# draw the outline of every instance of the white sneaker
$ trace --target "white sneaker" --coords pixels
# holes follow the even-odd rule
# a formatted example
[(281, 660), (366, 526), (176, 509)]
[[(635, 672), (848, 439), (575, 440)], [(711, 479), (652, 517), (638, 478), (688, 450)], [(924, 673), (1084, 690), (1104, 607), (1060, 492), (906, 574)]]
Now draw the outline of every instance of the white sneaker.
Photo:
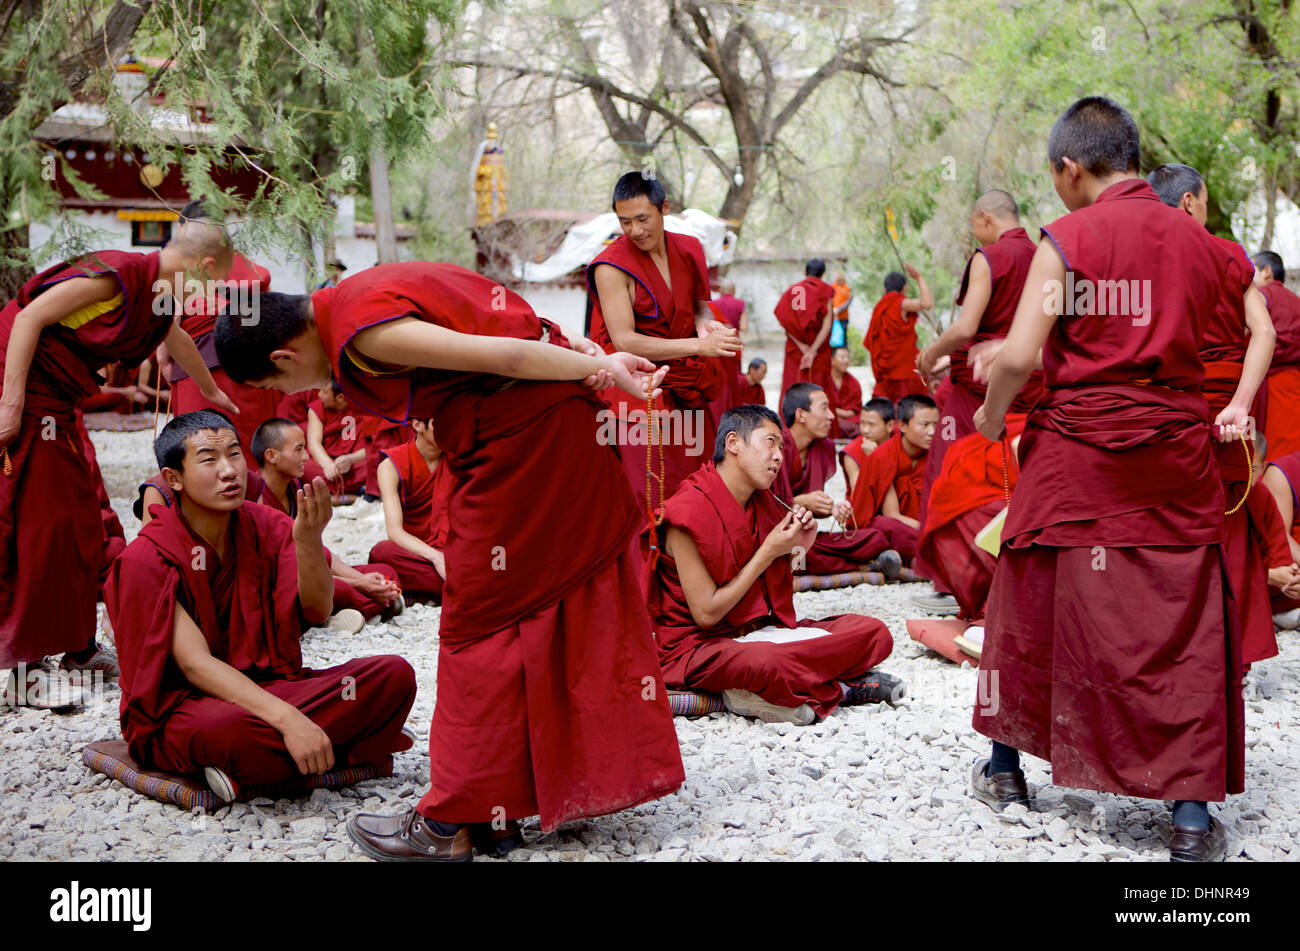
[(353, 634), (359, 633), (364, 627), (365, 619), (361, 612), (355, 609), (348, 608), (340, 611), (331, 616), (328, 626), (332, 630)]
[(726, 708), (732, 713), (740, 716), (753, 717), (768, 723), (782, 722), (802, 726), (810, 725), (816, 718), (814, 711), (806, 703), (796, 707), (784, 707), (769, 703), (753, 692), (739, 689), (731, 689), (723, 691), (723, 701)]
[(1273, 615), (1273, 619), (1276, 627), (1283, 630), (1296, 630), (1300, 625), (1300, 608), (1296, 608), (1288, 611)]
[(83, 705), (85, 701), (85, 692), (83, 687), (72, 680), (66, 672), (59, 669), (46, 659), (31, 665), (21, 665), (17, 668), (0, 671), (3, 676), (0, 700), (5, 705), (38, 709), (59, 710)]
[(209, 787), (219, 800), (225, 803), (233, 802), (237, 794), (237, 789), (235, 784), (225, 772), (216, 767), (210, 766), (204, 768), (205, 779)]

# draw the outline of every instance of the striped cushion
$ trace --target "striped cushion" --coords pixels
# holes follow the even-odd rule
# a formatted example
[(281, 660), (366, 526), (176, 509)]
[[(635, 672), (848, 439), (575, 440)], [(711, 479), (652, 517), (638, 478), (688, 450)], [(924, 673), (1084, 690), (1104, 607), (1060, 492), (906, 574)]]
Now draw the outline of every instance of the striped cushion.
[[(201, 774), (174, 774), (143, 769), (130, 756), (125, 740), (101, 740), (88, 745), (82, 750), (82, 762), (91, 769), (102, 773), (147, 797), (175, 804), (190, 812), (197, 810), (212, 812), (223, 804), (208, 787)], [(391, 776), (393, 771), (392, 756), (379, 764), (359, 764), (317, 775), (293, 776), (276, 783), (241, 786), (237, 799), (242, 802), (263, 796), (269, 798), (301, 798), (317, 788), (335, 789), (371, 779)]]
[(669, 690), (668, 695), (671, 710), (674, 716), (695, 717), (725, 710), (721, 695), (703, 692), (686, 690)]

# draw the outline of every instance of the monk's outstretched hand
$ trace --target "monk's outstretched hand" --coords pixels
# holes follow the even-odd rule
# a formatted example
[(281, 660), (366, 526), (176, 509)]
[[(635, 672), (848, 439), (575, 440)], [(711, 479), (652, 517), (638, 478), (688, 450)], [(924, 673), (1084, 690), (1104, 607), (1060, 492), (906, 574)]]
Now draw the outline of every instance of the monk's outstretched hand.
[(325, 527), (332, 515), (332, 502), (329, 489), (324, 480), (318, 476), (308, 485), (297, 491), (297, 515), (294, 520), (293, 536), (295, 541), (319, 544)]
[(658, 398), (662, 392), (660, 385), (668, 370), (667, 366), (656, 368), (654, 364), (645, 358), (623, 352), (616, 352), (607, 356), (607, 366), (613, 377), (614, 384), (630, 395), (642, 399), (649, 395), (653, 398)]
[(985, 405), (981, 405), (977, 410), (974, 416), (974, 423), (977, 430), (988, 439), (994, 441), (1000, 440), (1005, 430), (1005, 419), (1002, 415), (995, 419), (988, 414)]
[(738, 331), (724, 322), (717, 320), (707, 320), (697, 326), (697, 334), (701, 341), (699, 355), (709, 357), (732, 356), (740, 352), (742, 345)]
[(219, 389), (202, 393), (205, 399), (206, 399), (231, 416), (240, 414), (240, 409), (228, 395)]

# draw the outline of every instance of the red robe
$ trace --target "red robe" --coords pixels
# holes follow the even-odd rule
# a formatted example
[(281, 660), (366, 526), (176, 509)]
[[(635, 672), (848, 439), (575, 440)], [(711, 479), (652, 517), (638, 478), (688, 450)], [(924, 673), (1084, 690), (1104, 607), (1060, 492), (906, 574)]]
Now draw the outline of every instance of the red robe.
[[(830, 531), (819, 531), (813, 546), (795, 566), (796, 573), (823, 574), (857, 571), (888, 548), (894, 547), (895, 536), (890, 526), (870, 527), (860, 523), (858, 528), (845, 531), (837, 527)], [(783, 427), (783, 455), (781, 467), (771, 489), (787, 505), (793, 505), (795, 496), (824, 490), (826, 484), (835, 473), (836, 457), (834, 446), (829, 438), (815, 439), (809, 444), (805, 459), (801, 462), (794, 437), (788, 428)]]
[[(620, 236), (587, 265), (587, 283), (592, 300), (591, 339), (610, 353), (616, 350), (610, 338), (595, 285), (594, 269), (603, 264), (613, 266), (631, 276), (638, 283), (633, 305), (635, 333), (663, 339), (682, 339), (695, 337), (695, 307), (710, 300), (706, 263), (701, 243), (691, 236), (665, 232), (671, 284), (670, 289), (650, 255), (641, 251), (624, 236)], [(717, 429), (709, 404), (722, 396), (726, 383), (721, 359), (689, 356), (666, 361), (669, 368), (658, 407), (679, 419), (692, 412), (695, 446), (675, 435), (679, 426), (674, 422), (671, 430), (662, 430), (664, 474), (663, 499), (672, 494), (680, 482), (711, 455)], [(645, 401), (612, 388), (603, 392), (611, 413), (626, 429), (638, 431), (619, 449), (622, 466), (639, 508), (645, 510), (647, 452), (645, 447)], [(650, 466), (657, 477), (659, 461), (653, 458)], [(652, 490), (654, 505), (660, 497), (658, 488)]]
[(171, 328), (170, 295), (161, 296), (156, 308), (153, 286), (158, 277), (158, 255), (103, 250), (75, 261), (56, 265), (28, 280), (0, 312), (0, 387), (10, 336), (18, 312), (51, 286), (74, 277), (106, 275), (116, 278), (124, 303), (74, 328), (60, 323), (42, 330), (28, 375), (20, 431), (5, 448), (11, 474), (0, 473), (0, 667), (16, 667), (58, 653), (86, 648), (95, 635), (97, 587), (78, 580), (100, 576), (105, 548), (95, 469), (77, 432), (76, 403), (99, 392), (98, 368), (119, 361), (135, 366), (152, 353)]
[(94, 445), (86, 428), (80, 409), (76, 415), (78, 435), (84, 457), (91, 469), (100, 511), (101, 537), (103, 556), (97, 576), (101, 589), (107, 578), (109, 567), (125, 548), (126, 543), (123, 527), (112, 505), (102, 479), (102, 474), (98, 465)]
[(871, 357), (871, 367), (875, 383), (872, 396), (885, 396), (895, 403), (905, 395), (926, 394), (926, 386), (915, 370), (918, 354), (915, 324), (919, 316), (918, 312), (904, 313), (901, 307), (904, 296), (901, 292), (885, 292), (875, 306), (863, 343)]
[[(181, 326), (194, 340), (218, 387), (231, 398), (240, 411), (232, 418), (250, 471), (256, 471), (259, 467), (250, 450), (253, 435), (262, 422), (276, 415), (280, 395), (275, 391), (236, 383), (222, 370), (216, 357), (213, 330), (218, 316), (225, 307), (224, 301), (212, 302), (203, 297), (196, 297), (187, 302), (187, 314), (182, 318)], [(225, 411), (203, 398), (195, 381), (177, 364), (172, 365), (172, 412), (177, 415), (202, 410)], [(235, 253), (230, 273), (224, 283), (234, 291), (245, 294), (270, 290), (271, 277), (269, 270)]]
[[(845, 471), (846, 488), (849, 484), (848, 471), (844, 464), (846, 457), (853, 459), (859, 467), (859, 474), (866, 465), (869, 454), (864, 451), (865, 434), (859, 434), (851, 440), (840, 452), (839, 457), (841, 466)], [(851, 498), (851, 492), (846, 492), (846, 497)]]
[(1077, 281), (1135, 281), (1146, 303), (1143, 314), (1096, 316), (1093, 307), (1055, 322), (1042, 351), (1047, 394), (1030, 416), (1020, 447), (1021, 477), (1011, 504), (988, 605), (982, 669), (999, 672), (996, 685), (984, 682), (973, 719), (977, 731), (1053, 763), (1054, 783), (1146, 798), (1221, 801), (1244, 782), (1244, 719), (1240, 649), (1222, 555), (1224, 496), (1210, 444), (1199, 347), (1222, 285), (1229, 281), (1227, 258), (1183, 212), (1162, 205), (1146, 181), (1127, 179), (1108, 187), (1094, 203), (1043, 228)]
[[(1284, 537), (1288, 534), (1293, 539), (1300, 543), (1300, 500), (1297, 496), (1296, 487), (1300, 485), (1300, 452), (1294, 452), (1270, 461), (1267, 465), (1275, 467), (1284, 475), (1291, 489), (1293, 517), (1291, 526), (1282, 523), (1280, 512), (1277, 513), (1277, 523), (1282, 525)], [(1270, 588), (1271, 600), (1271, 609), (1274, 614), (1300, 607), (1300, 600), (1288, 598), (1279, 591)], [(1274, 567), (1292, 563), (1289, 543), (1286, 547), (1287, 561), (1279, 562), (1277, 553), (1271, 556), (1269, 566)], [(1263, 487), (1257, 485), (1252, 491), (1252, 495)], [(1273, 496), (1270, 491), (1264, 488), (1264, 493)], [(1276, 501), (1272, 507), (1277, 510)], [(1271, 531), (1267, 537), (1273, 538)]]
[(918, 542), (918, 553), (940, 585), (957, 599), (963, 618), (982, 618), (997, 559), (975, 544), (975, 536), (1004, 507), (1007, 493), (1014, 490), (1019, 474), (1018, 461), (1009, 444), (1024, 431), (1025, 419), (1020, 413), (1007, 416), (1007, 445), (989, 440), (975, 432), (950, 446), (940, 475), (933, 485), (926, 517)]
[[(568, 344), (559, 327), (535, 315), (524, 300), (479, 275), (449, 264), (416, 262), (374, 266), (313, 295), (315, 319), (336, 378), (352, 404), (390, 419), (435, 418), (445, 463), (457, 480), (455, 517), (445, 550), (447, 573), (440, 627), (439, 694), (430, 736), (431, 787), (418, 808), (428, 818), (460, 823), (539, 814), (546, 831), (572, 819), (612, 812), (667, 794), (685, 777), (639, 581), (637, 538), (643, 519), (613, 452), (596, 438), (602, 401), (576, 382), (521, 381), (480, 373), (414, 368), (377, 376), (347, 344), (361, 329), (407, 315), (459, 332)], [(577, 486), (581, 486), (582, 518), (565, 517)], [(495, 298), (505, 303), (499, 310), (484, 305)], [(560, 537), (566, 556), (555, 557)]]
[[(361, 659), (318, 672), (302, 666), (299, 638), (304, 622), (298, 601), (297, 564), (290, 519), (265, 507), (247, 504), (234, 512), (225, 560), (184, 524), (177, 507), (153, 506), (153, 518), (113, 566), (106, 593), (121, 669), (120, 722), (133, 759), (149, 767), (185, 774), (211, 765), (223, 769), (238, 784), (270, 783), (299, 774), (279, 732), (238, 705), (206, 695), (189, 684), (171, 657), (176, 606), (183, 607), (203, 633), (212, 654), (307, 714), (334, 742), (336, 768), (380, 760), (411, 745), (400, 732), (415, 696), (414, 672), (406, 661), (391, 655)], [(341, 693), (339, 685), (350, 681), (360, 686), (352, 698)]]
[[(325, 408), (322, 401), (318, 398), (311, 401), (308, 408), (323, 424), (322, 444), (325, 452), (333, 459), (365, 448), (365, 436), (372, 417), (352, 411), (350, 408), (340, 411)], [(334, 494), (352, 493), (357, 495), (364, 489), (367, 479), (367, 465), (365, 459), (352, 465), (348, 472), (342, 473), (330, 488)]]
[(277, 416), (292, 421), (306, 432), (308, 410), (312, 402), (317, 399), (317, 390), (305, 390), (301, 392), (281, 395), (276, 411)]
[[(734, 356), (717, 358), (722, 367), (723, 383), (720, 394), (709, 404), (715, 429), (723, 413), (729, 409), (746, 401), (739, 399), (738, 381), (743, 375), (743, 347)], [(731, 296), (710, 301), (708, 305), (714, 318), (739, 330), (739, 320), (744, 308), (744, 303)], [(730, 304), (740, 306), (724, 306), (724, 300)]]
[[(383, 454), (394, 464), (398, 475), (404, 530), (439, 551), (446, 547), (450, 529), (450, 506), (454, 485), (449, 466), (442, 462), (431, 472), (426, 461), (413, 441), (383, 450)], [(441, 604), (444, 581), (431, 562), (391, 540), (386, 539), (373, 546), (369, 560), (391, 565), (397, 573), (406, 600), (426, 600)]]
[[(825, 389), (834, 419), (832, 427), (831, 438), (843, 438), (852, 439), (858, 436), (861, 430), (860, 415), (863, 402), (863, 395), (861, 385), (851, 373), (846, 371), (840, 385), (836, 387), (832, 374), (828, 372)], [(852, 410), (854, 415), (850, 418), (841, 418), (836, 411), (838, 409)]]
[(833, 287), (819, 278), (806, 275), (802, 280), (790, 286), (782, 295), (775, 308), (775, 315), (786, 334), (785, 355), (781, 388), (781, 396), (797, 382), (812, 382), (824, 387), (830, 372), (829, 336), (817, 352), (810, 369), (800, 370), (799, 366), (803, 355), (794, 341), (809, 345), (813, 344), (829, 309), (834, 293)]
[[(83, 413), (114, 412), (122, 414), (130, 414), (142, 409), (141, 405), (122, 394), (110, 393), (102, 390), (98, 393), (78, 401), (78, 409)], [(104, 369), (105, 381), (103, 386), (108, 387), (123, 388), (136, 385), (139, 378), (139, 366), (127, 367), (120, 363), (116, 363)]]
[(740, 374), (735, 382), (733, 406), (752, 404), (766, 406), (766, 395), (762, 383), (752, 383), (746, 374)]
[(1300, 297), (1275, 280), (1261, 289), (1267, 305), (1277, 336), (1267, 384), (1269, 405), (1264, 425), (1269, 460), (1300, 450), (1300, 428), (1295, 421), (1300, 418)]
[(886, 533), (891, 541), (891, 546), (906, 558), (916, 555), (918, 530), (893, 518), (881, 514), (881, 507), (891, 486), (895, 489), (901, 515), (919, 520), (925, 456), (911, 457), (903, 446), (900, 430), (896, 432), (869, 455), (859, 474), (850, 499), (858, 526), (869, 526)]
[[(861, 615), (841, 615), (820, 619), (796, 620), (790, 560), (776, 558), (720, 623), (708, 630), (701, 630), (691, 614), (674, 560), (665, 553), (660, 557), (649, 585), (649, 610), (653, 617), (664, 677), (668, 686), (717, 692), (733, 688), (749, 690), (778, 706), (794, 707), (807, 702), (821, 718), (837, 708), (842, 697), (839, 682), (865, 673), (886, 658), (892, 648), (892, 638), (882, 621)], [(669, 525), (689, 534), (715, 583), (723, 585), (738, 574), (785, 512), (766, 492), (756, 492), (744, 508), (738, 504), (711, 461), (686, 480), (664, 507), (664, 520), (659, 529), (661, 547)], [(739, 642), (735, 639), (772, 623), (788, 628), (817, 626), (831, 634), (789, 644)]]

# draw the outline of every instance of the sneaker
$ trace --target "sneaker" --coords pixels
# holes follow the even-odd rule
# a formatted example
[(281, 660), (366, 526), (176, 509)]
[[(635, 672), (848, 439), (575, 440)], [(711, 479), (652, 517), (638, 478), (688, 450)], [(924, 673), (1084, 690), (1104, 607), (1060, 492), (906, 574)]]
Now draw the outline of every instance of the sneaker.
[(738, 689), (730, 689), (723, 692), (724, 706), (732, 713), (741, 716), (757, 718), (763, 722), (772, 723), (782, 722), (802, 726), (810, 725), (817, 717), (809, 705), (803, 704), (796, 707), (784, 707), (769, 703), (756, 694), (749, 691)]
[(981, 658), (984, 641), (985, 630), (982, 625), (971, 625), (960, 635), (954, 637), (954, 644), (965, 653), (977, 660)]
[(351, 634), (359, 633), (364, 628), (365, 618), (357, 609), (347, 608), (332, 615), (328, 623), (329, 629)]
[(408, 727), (403, 727), (400, 732), (404, 736), (409, 738), (413, 746), (418, 745), (419, 739), (415, 731)]
[(234, 801), (238, 791), (238, 787), (225, 772), (214, 766), (210, 766), (203, 769), (206, 782), (211, 790), (222, 803), (229, 803)]
[(985, 775), (990, 762), (989, 756), (976, 761), (972, 771), (969, 795), (989, 805), (994, 811), (1000, 812), (1013, 803), (1029, 804), (1029, 792), (1022, 769), (1017, 769), (992, 775)]
[(1211, 816), (1209, 830), (1183, 826), (1173, 826), (1169, 845), (1171, 862), (1218, 862), (1224, 859), (1226, 852), (1226, 833), (1223, 825)]
[(93, 673), (102, 672), (105, 681), (117, 681), (120, 677), (120, 667), (117, 656), (114, 650), (98, 644), (95, 652), (85, 663), (79, 663), (73, 660), (71, 653), (64, 653), (59, 665), (62, 670), (72, 672)]
[(1300, 608), (1296, 608), (1273, 615), (1273, 620), (1276, 627), (1283, 630), (1296, 630), (1300, 625)]
[(0, 671), (0, 703), (10, 706), (52, 710), (61, 710), (83, 705), (85, 701), (85, 692), (82, 686), (73, 682), (68, 673), (59, 669), (46, 659), (31, 665), (21, 665), (16, 669)]
[(880, 573), (889, 581), (898, 580), (903, 568), (902, 558), (896, 550), (886, 549), (866, 565), (866, 570)]
[(959, 612), (959, 604), (952, 595), (935, 593), (926, 595), (914, 595), (910, 600), (913, 606), (929, 615), (946, 616), (956, 616)]
[(907, 692), (906, 684), (902, 679), (878, 670), (872, 670), (859, 677), (844, 682), (849, 689), (841, 704), (847, 706), (883, 702), (895, 707), (900, 700), (906, 696)]
[(399, 595), (379, 615), (381, 621), (387, 621), (404, 612), (406, 605), (403, 596)]

